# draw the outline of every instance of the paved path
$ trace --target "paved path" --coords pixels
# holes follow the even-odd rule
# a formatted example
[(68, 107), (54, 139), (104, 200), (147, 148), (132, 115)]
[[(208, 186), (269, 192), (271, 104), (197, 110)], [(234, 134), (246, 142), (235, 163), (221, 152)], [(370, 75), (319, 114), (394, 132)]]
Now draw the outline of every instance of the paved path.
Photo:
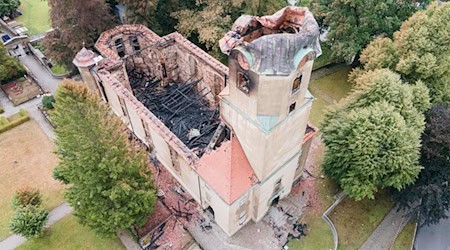
[(398, 233), (402, 231), (404, 227), (409, 221), (409, 217), (404, 216), (408, 213), (404, 210), (398, 211), (395, 206), (385, 217), (383, 220), (368, 239), (359, 250), (389, 250), (396, 238)]
[(50, 91), (51, 93), (55, 93), (58, 83), (62, 81), (61, 79), (57, 79), (52, 76), (42, 64), (38, 61), (31, 55), (29, 55), (23, 54), (23, 55), (19, 57), (20, 62), (26, 66), (33, 74), (36, 78), (39, 84), (43, 89), (45, 92)]
[(136, 242), (129, 234), (126, 230), (119, 230), (117, 233), (117, 235), (121, 241), (124, 246), (125, 246), (127, 250), (142, 250), (142, 249), (139, 244), (136, 243)]
[(36, 98), (27, 102), (17, 106), (13, 106), (13, 105), (2, 91), (0, 91), (0, 104), (6, 112), (0, 115), (6, 117), (12, 115), (16, 113), (21, 109), (25, 110), (29, 113), (30, 117), (36, 121), (47, 136), (53, 141), (55, 137), (52, 126), (47, 122), (42, 114), (37, 107), (41, 102), (41, 98)]
[[(416, 250), (429, 250), (433, 249), (440, 250), (450, 250), (450, 218), (444, 220), (441, 220), (439, 224), (435, 225), (426, 226), (419, 228), (417, 234), (414, 246)], [(450, 217), (450, 211), (446, 213)]]
[[(49, 216), (48, 221), (45, 226), (47, 228), (49, 227), (64, 217), (72, 213), (73, 209), (66, 203), (64, 203), (53, 209), (49, 214)], [(20, 245), (24, 243), (27, 239), (21, 236), (15, 234), (1, 241), (0, 242), (0, 249), (3, 250), (11, 250), (16, 248)]]
[[(37, 107), (41, 102), (41, 97), (36, 98), (24, 103), (17, 106), (14, 106), (4, 93), (3, 91), (0, 91), (0, 105), (4, 108), (5, 112), (1, 116), (9, 116), (16, 113), (21, 109), (25, 109), (29, 114), (32, 119), (36, 120), (42, 129), (48, 137), (53, 141), (55, 137), (53, 130), (51, 126), (45, 119)], [(51, 74), (31, 55), (24, 55), (19, 57), (20, 61), (31, 71), (36, 78), (39, 84), (45, 91), (49, 91), (54, 94), (56, 90), (58, 83), (62, 80), (53, 78)]]

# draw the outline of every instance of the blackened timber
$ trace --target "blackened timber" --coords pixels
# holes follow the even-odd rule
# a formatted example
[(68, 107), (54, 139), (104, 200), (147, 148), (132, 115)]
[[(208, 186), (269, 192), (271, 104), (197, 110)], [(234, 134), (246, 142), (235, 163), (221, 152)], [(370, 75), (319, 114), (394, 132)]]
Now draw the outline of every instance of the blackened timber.
[[(211, 93), (209, 89), (205, 88), (198, 91), (197, 86), (201, 80), (190, 79), (185, 82), (172, 82), (163, 87), (157, 78), (133, 71), (128, 74), (135, 97), (159, 119), (189, 148), (199, 156), (203, 154), (205, 149), (210, 143), (220, 123), (218, 108), (217, 106), (211, 106), (205, 97)], [(194, 129), (198, 130), (201, 135), (193, 137), (190, 133)]]

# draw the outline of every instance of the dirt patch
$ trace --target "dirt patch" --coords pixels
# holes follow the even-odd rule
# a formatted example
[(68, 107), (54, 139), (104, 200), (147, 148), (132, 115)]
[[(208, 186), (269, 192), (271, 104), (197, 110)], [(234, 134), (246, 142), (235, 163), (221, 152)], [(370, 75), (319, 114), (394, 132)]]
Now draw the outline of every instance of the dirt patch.
[(43, 205), (48, 209), (53, 208), (63, 202), (62, 190), (63, 186), (52, 178), (52, 171), (59, 161), (53, 153), (53, 144), (44, 133), (36, 122), (32, 120), (10, 130), (0, 134), (0, 240), (9, 235), (8, 222), (14, 212), (11, 206), (11, 201), (15, 191), (22, 186), (26, 186), (38, 188), (43, 195)]
[(1, 85), (2, 89), (14, 105), (18, 105), (34, 98), (38, 95), (42, 94), (42, 91), (38, 84), (34, 82), (31, 78), (21, 78), (19, 79), (7, 84)]

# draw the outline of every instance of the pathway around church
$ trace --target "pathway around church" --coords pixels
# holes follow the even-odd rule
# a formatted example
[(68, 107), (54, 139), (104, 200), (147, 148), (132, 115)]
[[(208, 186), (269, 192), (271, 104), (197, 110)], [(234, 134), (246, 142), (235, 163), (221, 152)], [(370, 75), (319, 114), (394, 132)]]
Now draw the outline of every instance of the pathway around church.
[(371, 235), (362, 246), (359, 250), (386, 250), (390, 249), (394, 242), (398, 234), (402, 231), (404, 227), (408, 222), (410, 218), (407, 214), (406, 210), (397, 211), (397, 207), (394, 207), (385, 217), (378, 227), (375, 229)]
[[(70, 207), (68, 203), (63, 203), (51, 211), (50, 211), (48, 220), (45, 226), (47, 228), (49, 227), (66, 216), (72, 213), (74, 210)], [(0, 249), (5, 250), (11, 250), (16, 248), (25, 242), (27, 239), (23, 237), (16, 234), (14, 234), (5, 239), (1, 241), (0, 242)]]

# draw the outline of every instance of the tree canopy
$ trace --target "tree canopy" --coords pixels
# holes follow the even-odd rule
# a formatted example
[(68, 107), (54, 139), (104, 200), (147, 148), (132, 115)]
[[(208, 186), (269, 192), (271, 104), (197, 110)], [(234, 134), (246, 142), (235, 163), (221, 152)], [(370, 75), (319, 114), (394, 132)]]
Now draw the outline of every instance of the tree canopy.
[[(422, 112), (429, 107), (428, 89), (420, 82), (415, 85), (409, 85), (402, 82), (399, 75), (386, 69), (370, 72), (357, 78), (355, 87), (351, 94), (332, 110), (326, 113), (322, 126), (323, 138), (327, 148), (324, 164), (324, 172), (338, 183), (349, 196), (357, 200), (365, 198), (374, 198), (374, 194), (380, 189), (391, 187), (400, 190), (409, 184), (413, 183), (421, 169), (419, 162), (420, 136), (424, 128), (424, 118)], [(421, 96), (418, 100), (414, 99), (416, 95)]]
[(114, 23), (112, 15), (110, 13), (109, 5), (103, 0), (80, 0), (76, 1), (70, 0), (48, 0), (50, 8), (50, 14), (52, 26), (54, 30), (46, 35), (44, 42), (46, 53), (49, 57), (66, 66), (72, 68), (72, 61), (76, 54), (83, 46), (89, 47), (93, 46), (99, 35), (104, 31), (112, 27)]
[(171, 14), (184, 9), (196, 8), (196, 0), (147, 0), (143, 1), (125, 0), (119, 0), (120, 3), (127, 7), (127, 23), (142, 24), (150, 28), (159, 35), (165, 35), (175, 31), (175, 27), (178, 23), (175, 17)]
[(26, 72), (24, 68), (17, 58), (11, 57), (7, 52), (5, 47), (0, 43), (0, 63), (1, 61), (0, 68), (0, 84), (4, 83), (8, 83), (10, 81), (14, 80), (18, 77), (20, 77), (27, 73)]
[(119, 118), (112, 113), (105, 104), (100, 103), (100, 99), (92, 94), (83, 83), (65, 80), (58, 88), (55, 98), (54, 111), (51, 117), (56, 126), (56, 153), (61, 161), (54, 171), (55, 178), (69, 184), (64, 196), (74, 209), (74, 213), (79, 219), (82, 224), (87, 225), (100, 235), (114, 235), (119, 229), (128, 228), (133, 225), (141, 225), (152, 211), (156, 200), (155, 190), (152, 185), (151, 176), (145, 152), (138, 148), (128, 140), (127, 129)]
[(385, 0), (372, 0), (368, 1), (350, 0), (313, 0), (310, 6), (314, 14), (318, 17), (318, 21), (326, 28), (329, 28), (328, 36), (328, 40), (331, 45), (334, 57), (342, 59), (349, 60), (365, 48), (375, 36), (382, 34), (390, 36), (398, 29), (404, 20), (411, 16), (416, 9), (415, 6), (416, 1), (410, 0), (401, 1)]
[(426, 127), (422, 136), (422, 143), (420, 163), (423, 168), (417, 181), (400, 192), (397, 192), (396, 199), (399, 201), (400, 207), (405, 207), (410, 209), (412, 214), (419, 215), (418, 220), (421, 225), (426, 225), (438, 223), (440, 219), (447, 218), (446, 213), (450, 208), (450, 161), (449, 157), (450, 153), (450, 103), (437, 103), (431, 110), (426, 113)]
[(372, 70), (378, 68), (389, 68), (401, 74), (404, 79), (410, 82), (414, 82), (418, 80), (422, 80), (430, 90), (430, 95), (434, 103), (442, 101), (450, 101), (450, 52), (448, 42), (450, 39), (450, 3), (433, 3), (425, 10), (419, 11), (403, 23), (399, 31), (395, 32), (393, 40), (389, 38), (379, 38), (374, 40), (361, 54), (361, 60), (364, 70)]
[(219, 49), (218, 42), (231, 27), (234, 21), (242, 14), (247, 14), (260, 16), (274, 13), (283, 7), (287, 3), (277, 0), (253, 0), (249, 1), (237, 0), (224, 0), (222, 1), (210, 0), (197, 1), (195, 8), (189, 8), (178, 11), (172, 14), (178, 21), (176, 28), (178, 31), (191, 39), (195, 38), (209, 50), (211, 50), (216, 57), (220, 57), (222, 54)]
[(19, 0), (0, 0), (0, 18), (4, 16), (8, 16), (12, 14), (20, 5), (21, 4)]

